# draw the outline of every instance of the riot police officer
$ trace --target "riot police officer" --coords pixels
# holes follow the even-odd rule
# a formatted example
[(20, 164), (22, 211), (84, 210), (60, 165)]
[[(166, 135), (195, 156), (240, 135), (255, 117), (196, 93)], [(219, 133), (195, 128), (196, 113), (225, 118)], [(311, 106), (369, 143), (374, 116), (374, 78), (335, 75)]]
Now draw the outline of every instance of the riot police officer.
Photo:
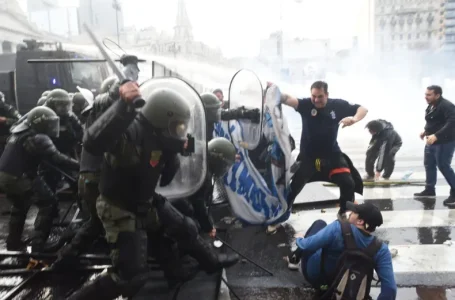
[[(58, 268), (67, 266), (76, 262), (75, 258), (81, 253), (89, 248), (93, 242), (104, 233), (103, 225), (97, 214), (96, 207), (96, 200), (99, 195), (98, 185), (100, 180), (101, 166), (103, 162), (103, 155), (94, 155), (88, 152), (83, 146), (80, 157), (80, 172), (78, 183), (78, 189), (84, 211), (89, 214), (89, 218), (75, 234), (71, 241), (67, 244), (59, 251), (57, 260), (53, 267)], [(100, 94), (96, 97), (92, 106), (88, 107), (87, 116), (85, 127), (89, 128), (95, 121), (99, 117), (116, 101), (118, 101), (119, 89), (119, 85), (112, 85), (118, 81), (114, 76), (105, 80), (100, 87)]]
[(42, 106), (46, 103), (47, 97), (45, 96), (43, 96), (39, 98), (37, 102), (37, 106)]
[(32, 246), (40, 246), (49, 234), (52, 224), (52, 218), (49, 218), (52, 207), (53, 194), (36, 174), (38, 166), (43, 160), (55, 164), (75, 170), (79, 168), (78, 162), (61, 153), (57, 150), (50, 137), (58, 137), (59, 131), (59, 118), (51, 109), (44, 107), (36, 107), (29, 112), (26, 120), (13, 129), (12, 134), (9, 138), (3, 154), (0, 159), (0, 188), (6, 193), (7, 197), (13, 204), (9, 224), (9, 234), (7, 240), (7, 250), (19, 250), (23, 245), (21, 237), (27, 213), (30, 207), (32, 194), (37, 193), (39, 211), (35, 221), (35, 234), (32, 240)]
[[(187, 246), (190, 253), (208, 273), (236, 264), (239, 256), (216, 255), (197, 233), (197, 227), (191, 219), (182, 215), (163, 197), (155, 192), (160, 176), (165, 177), (165, 181), (170, 182), (176, 171), (177, 153), (187, 155), (193, 150), (187, 136), (187, 127), (191, 117), (190, 106), (180, 94), (169, 88), (159, 88), (147, 95), (145, 103), (136, 118), (136, 110), (133, 104), (141, 95), (136, 83), (128, 82), (120, 87), (121, 101), (117, 101), (88, 129), (84, 138), (84, 148), (95, 155), (100, 155), (106, 150), (100, 185), (100, 196), (97, 201), (97, 211), (106, 231), (106, 239), (112, 246), (114, 273), (100, 277), (90, 285), (73, 295), (70, 299), (114, 299), (120, 294), (127, 296), (133, 296), (145, 282), (149, 274), (146, 262), (147, 254), (147, 245), (146, 220), (151, 216), (158, 214), (160, 224), (183, 244)], [(121, 287), (118, 282), (124, 283)], [(169, 167), (173, 172), (167, 171)]]
[(83, 124), (85, 123), (85, 119), (82, 118), (82, 112), (89, 106), (89, 102), (87, 101), (82, 93), (78, 92), (73, 95), (72, 100), (73, 105), (72, 106), (72, 111), (77, 117), (81, 122)]
[(5, 95), (0, 91), (0, 153), (2, 153), (5, 145), (6, 144), (6, 140), (9, 135), (9, 131), (12, 125), (21, 117), (17, 110), (12, 106), (6, 103)]
[(68, 154), (72, 153), (75, 145), (82, 140), (83, 134), (83, 129), (81, 124), (75, 114), (71, 112), (72, 102), (68, 94), (65, 90), (59, 89), (53, 89), (47, 96), (45, 106), (50, 108), (60, 117), (60, 133), (58, 139), (54, 139), (54, 143), (61, 152)]

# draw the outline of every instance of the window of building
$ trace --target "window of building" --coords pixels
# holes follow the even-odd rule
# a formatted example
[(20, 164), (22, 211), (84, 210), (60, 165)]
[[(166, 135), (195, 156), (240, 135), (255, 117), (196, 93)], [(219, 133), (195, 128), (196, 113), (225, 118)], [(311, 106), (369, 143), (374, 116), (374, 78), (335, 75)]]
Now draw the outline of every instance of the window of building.
[(403, 40), (403, 34), (400, 34), (400, 40)]
[(427, 34), (429, 40), (431, 38), (432, 34), (432, 33), (430, 30)]
[(395, 40), (395, 36), (393, 35), (391, 35), (391, 40)]
[(419, 39), (420, 37), (420, 33), (417, 33), (416, 35), (416, 39)]
[(410, 40), (412, 36), (409, 32), (408, 36), (408, 40)]

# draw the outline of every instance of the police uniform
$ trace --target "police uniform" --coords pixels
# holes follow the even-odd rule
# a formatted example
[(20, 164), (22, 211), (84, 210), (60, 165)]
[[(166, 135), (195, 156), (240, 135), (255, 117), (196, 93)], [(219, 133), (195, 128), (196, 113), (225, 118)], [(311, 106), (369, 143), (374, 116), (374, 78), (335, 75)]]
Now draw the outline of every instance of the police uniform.
[[(104, 299), (113, 299), (122, 294), (126, 296), (134, 296), (148, 278), (149, 274), (147, 267), (147, 229), (153, 219), (159, 218), (160, 226), (164, 227), (167, 233), (182, 242), (193, 257), (197, 259), (206, 271), (212, 271), (233, 263), (231, 259), (214, 255), (198, 235), (196, 226), (191, 219), (182, 215), (163, 197), (154, 191), (167, 166), (174, 165), (178, 153), (185, 154), (186, 128), (191, 115), (189, 106), (180, 95), (172, 90), (164, 88), (156, 91), (146, 97), (145, 105), (137, 116), (135, 108), (130, 102), (124, 99), (117, 101), (88, 129), (84, 138), (84, 148), (94, 155), (100, 155), (104, 153), (104, 157), (99, 188), (100, 194), (96, 204), (97, 213), (104, 226), (107, 241), (111, 246), (111, 254), (114, 272), (98, 279), (84, 289), (73, 295), (70, 299), (85, 299), (98, 296)], [(102, 291), (98, 291), (99, 285), (108, 285), (112, 288)], [(168, 178), (164, 181), (171, 181), (176, 172), (168, 172)]]
[[(71, 259), (88, 249), (96, 239), (104, 234), (104, 229), (101, 221), (98, 216), (96, 208), (96, 201), (99, 196), (99, 187), (101, 167), (103, 162), (103, 155), (93, 155), (84, 148), (82, 148), (80, 158), (80, 172), (78, 183), (78, 193), (81, 200), (82, 208), (90, 217), (77, 231), (75, 235), (70, 242), (61, 249), (58, 254), (59, 256), (54, 266), (56, 268), (63, 267), (68, 263), (72, 263)], [(108, 92), (97, 96), (90, 110), (86, 111), (87, 117), (85, 124), (86, 128), (90, 127), (95, 121), (99, 117), (116, 101), (113, 97), (110, 97)], [(114, 96), (118, 94), (117, 91)]]
[(328, 99), (325, 108), (316, 108), (310, 98), (298, 99), (298, 106), (295, 110), (301, 115), (302, 123), (302, 132), (300, 146), (300, 153), (298, 159), (301, 165), (293, 176), (291, 183), (291, 190), (287, 201), (292, 204), (306, 183), (316, 181), (329, 181), (337, 184), (340, 188), (340, 214), (346, 212), (346, 201), (354, 201), (354, 192), (363, 193), (363, 184), (360, 175), (353, 165), (349, 158), (341, 150), (338, 144), (337, 139), (339, 123), (343, 118), (354, 116), (360, 106), (356, 104), (352, 104), (342, 99)]
[[(79, 163), (58, 151), (48, 135), (58, 134), (58, 116), (48, 108), (38, 107), (30, 111), (25, 122), (19, 126), (17, 126), (8, 140), (5, 150), (0, 160), (0, 188), (6, 193), (7, 198), (13, 203), (9, 225), (9, 234), (7, 240), (7, 247), (12, 250), (20, 248), (22, 244), (20, 240), (28, 210), (31, 204), (31, 197), (33, 193), (37, 193), (39, 211), (35, 221), (35, 234), (32, 241), (34, 246), (41, 246), (48, 237), (52, 224), (52, 214), (53, 194), (36, 174), (38, 165), (44, 160), (54, 164), (75, 170), (79, 168)], [(43, 126), (45, 122), (53, 124)]]
[(5, 118), (5, 122), (1, 123), (0, 126), (0, 153), (2, 153), (4, 148), (6, 144), (6, 140), (10, 134), (9, 130), (14, 123), (18, 121), (21, 117), (17, 110), (12, 106), (6, 103), (5, 104), (5, 99), (3, 94), (4, 93), (0, 92), (0, 117), (1, 117)]

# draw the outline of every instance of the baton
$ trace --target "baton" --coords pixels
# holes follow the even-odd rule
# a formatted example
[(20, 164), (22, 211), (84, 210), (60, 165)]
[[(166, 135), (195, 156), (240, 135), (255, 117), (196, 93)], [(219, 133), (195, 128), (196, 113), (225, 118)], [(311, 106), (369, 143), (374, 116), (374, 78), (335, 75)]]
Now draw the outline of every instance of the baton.
[[(103, 47), (103, 46), (96, 36), (87, 24), (82, 25), (87, 32), (92, 41), (100, 51), (103, 57), (116, 75), (119, 79), (121, 83), (123, 83), (128, 80), (112, 59), (107, 52)], [(145, 102), (142, 98), (138, 98), (133, 101), (134, 107), (138, 108), (142, 107), (145, 103)]]

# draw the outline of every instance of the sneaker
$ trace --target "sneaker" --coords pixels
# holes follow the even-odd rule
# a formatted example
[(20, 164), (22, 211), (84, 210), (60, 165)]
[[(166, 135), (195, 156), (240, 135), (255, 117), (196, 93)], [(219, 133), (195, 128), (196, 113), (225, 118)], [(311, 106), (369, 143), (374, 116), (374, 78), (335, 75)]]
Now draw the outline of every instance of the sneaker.
[(276, 233), (278, 229), (281, 225), (282, 224), (279, 224), (275, 225), (269, 225), (267, 228), (266, 233), (270, 235), (272, 235)]
[(363, 181), (368, 181), (366, 182), (370, 181), (374, 181), (374, 176), (365, 175), (363, 178)]
[(286, 256), (283, 258), (287, 261), (288, 265), (288, 269), (293, 270), (298, 270), (299, 268), (299, 263), (296, 258), (295, 256)]
[(449, 207), (451, 208), (455, 208), (455, 196), (450, 196), (445, 200), (443, 202), (444, 205)]
[(419, 193), (415, 193), (414, 196), (415, 197), (435, 197), (436, 195), (435, 191), (433, 190), (426, 189), (424, 190), (423, 191)]
[(391, 255), (392, 258), (396, 257), (398, 254), (398, 250), (394, 248), (392, 248), (388, 251), (390, 251)]

